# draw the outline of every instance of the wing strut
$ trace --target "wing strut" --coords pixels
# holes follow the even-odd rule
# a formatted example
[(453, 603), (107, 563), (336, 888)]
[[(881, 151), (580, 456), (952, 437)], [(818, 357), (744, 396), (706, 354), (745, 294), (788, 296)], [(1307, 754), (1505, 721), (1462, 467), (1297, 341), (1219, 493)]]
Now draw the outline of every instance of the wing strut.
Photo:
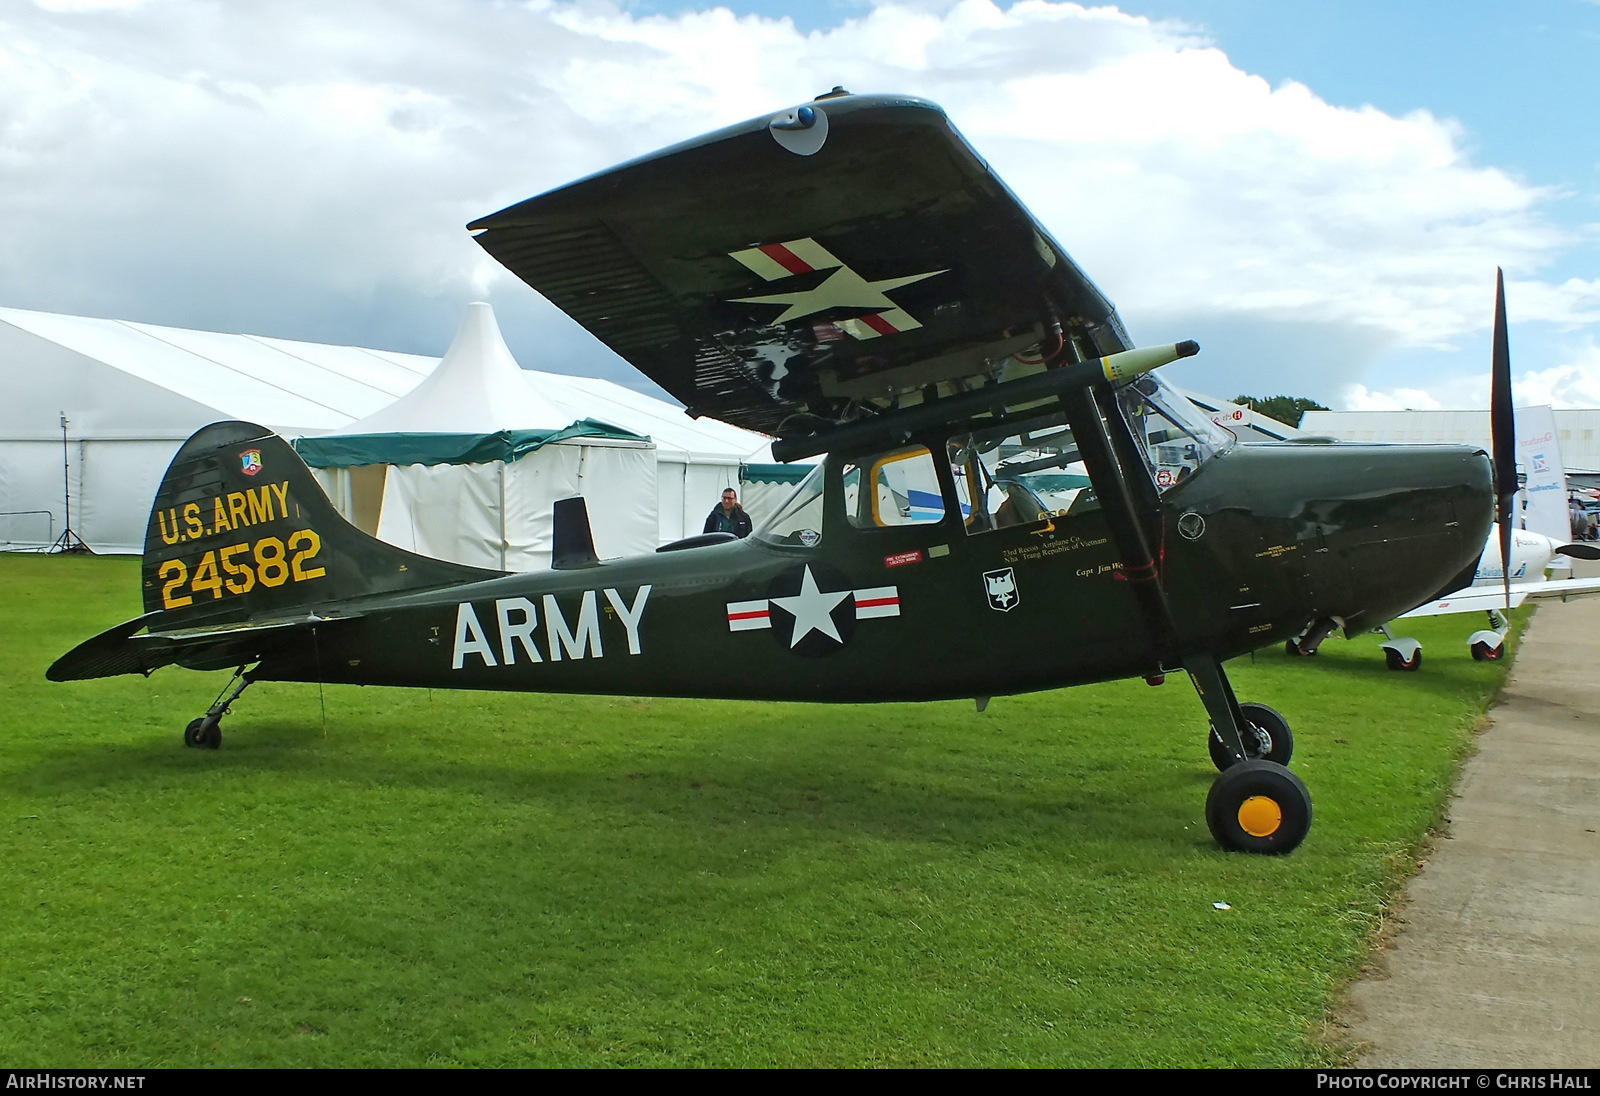
[(1059, 397), (1103, 512), (1125, 576), (1137, 598), (1158, 657), (1164, 659), (1172, 654), (1178, 634), (1125, 472), (1116, 457), (1106, 423), (1089, 387), (1063, 392)]
[(1104, 380), (1089, 386), (1062, 391), (1059, 396), (1107, 522), (1110, 536), (1140, 609), (1162, 668), (1178, 655), (1192, 679), (1222, 746), (1237, 764), (1247, 759), (1243, 736), (1246, 721), (1219, 659), (1210, 651), (1180, 652), (1180, 637), (1143, 524), (1131, 468), (1143, 468), (1128, 427), (1117, 412), (1114, 393)]

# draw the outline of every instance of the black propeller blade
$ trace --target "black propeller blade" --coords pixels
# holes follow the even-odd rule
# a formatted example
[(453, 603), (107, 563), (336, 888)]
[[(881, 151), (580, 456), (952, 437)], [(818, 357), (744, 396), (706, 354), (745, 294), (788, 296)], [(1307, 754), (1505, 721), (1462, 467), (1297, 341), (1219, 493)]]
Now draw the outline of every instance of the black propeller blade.
[(1492, 357), (1491, 421), (1494, 474), (1497, 498), (1496, 514), (1499, 525), (1499, 541), (1506, 606), (1509, 610), (1509, 552), (1512, 534), (1511, 519), (1515, 495), (1518, 487), (1516, 469), (1516, 440), (1512, 396), (1510, 362), (1504, 294), (1503, 272), (1497, 267), (1497, 285)]
[(1600, 547), (1590, 544), (1571, 543), (1556, 548), (1556, 553), (1573, 558), (1588, 560), (1600, 560)]

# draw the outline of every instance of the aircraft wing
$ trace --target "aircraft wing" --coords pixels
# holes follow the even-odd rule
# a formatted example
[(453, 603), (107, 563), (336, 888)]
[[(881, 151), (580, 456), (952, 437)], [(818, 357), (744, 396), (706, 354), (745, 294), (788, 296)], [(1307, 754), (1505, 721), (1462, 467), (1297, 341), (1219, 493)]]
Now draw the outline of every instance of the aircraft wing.
[[(1401, 616), (1408, 618), (1503, 609), (1505, 605), (1505, 592), (1498, 586), (1470, 587), (1448, 597), (1427, 603)], [(1527, 601), (1554, 599), (1564, 600), (1600, 594), (1600, 578), (1574, 579), (1513, 583), (1510, 587), (1511, 607), (1516, 607)]]
[(838, 422), (938, 384), (982, 376), (990, 380), (1008, 355), (1037, 346), (1049, 354), (1061, 345), (1051, 319), (1091, 357), (1131, 347), (1112, 305), (931, 103), (911, 97), (841, 95), (729, 127), (519, 203), (469, 225), (488, 252), (695, 412), (781, 436), (785, 421), (798, 414)]

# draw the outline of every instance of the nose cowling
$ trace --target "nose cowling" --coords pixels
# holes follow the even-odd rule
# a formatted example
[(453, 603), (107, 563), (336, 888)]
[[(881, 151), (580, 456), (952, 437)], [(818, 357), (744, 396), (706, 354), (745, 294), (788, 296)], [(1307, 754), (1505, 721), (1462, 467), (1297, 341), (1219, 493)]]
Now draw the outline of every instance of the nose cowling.
[(1326, 614), (1344, 620), (1348, 633), (1375, 626), (1462, 585), (1462, 575), (1470, 577), (1493, 520), (1492, 465), (1483, 450), (1464, 446), (1339, 446), (1329, 447), (1327, 463), (1319, 467), (1309, 488), (1304, 520), (1315, 523), (1323, 572), (1319, 599), (1331, 605)]
[(1480, 449), (1462, 446), (1384, 446), (1341, 443), (1240, 446), (1212, 461), (1166, 497), (1180, 516), (1191, 510), (1204, 518), (1206, 533), (1173, 552), (1174, 574), (1187, 573), (1195, 588), (1207, 592), (1190, 606), (1194, 616), (1225, 620), (1230, 645), (1245, 649), (1296, 631), (1314, 619), (1342, 620), (1348, 633), (1376, 626), (1460, 584), (1464, 572), (1469, 578), (1494, 518), (1490, 460)]

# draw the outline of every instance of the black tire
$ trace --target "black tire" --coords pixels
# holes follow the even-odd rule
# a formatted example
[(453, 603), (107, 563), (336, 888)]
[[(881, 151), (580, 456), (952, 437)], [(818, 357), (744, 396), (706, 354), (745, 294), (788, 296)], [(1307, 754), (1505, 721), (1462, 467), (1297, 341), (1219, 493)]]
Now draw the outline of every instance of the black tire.
[(1498, 661), (1504, 656), (1504, 644), (1491, 645), (1481, 641), (1472, 644), (1470, 650), (1474, 661)]
[(184, 733), (184, 742), (187, 747), (194, 748), (218, 749), (221, 741), (220, 720), (213, 721), (204, 716), (189, 722)]
[(1225, 850), (1263, 854), (1285, 854), (1299, 846), (1309, 832), (1312, 819), (1312, 805), (1308, 791), (1298, 777), (1286, 768), (1273, 762), (1257, 759), (1238, 764), (1220, 773), (1213, 784), (1206, 802), (1206, 821), (1214, 838)]
[[(1286, 766), (1293, 755), (1294, 741), (1288, 722), (1282, 714), (1267, 705), (1247, 701), (1239, 706), (1247, 724), (1243, 736), (1247, 760), (1265, 759)], [(1236, 763), (1224, 745), (1220, 735), (1213, 725), (1208, 736), (1208, 748), (1212, 762), (1219, 771), (1225, 771)]]
[(1285, 650), (1288, 655), (1292, 657), (1312, 657), (1316, 655), (1316, 650), (1308, 650), (1302, 649), (1298, 641), (1294, 639), (1290, 639), (1285, 642)]
[(1409, 660), (1403, 657), (1396, 651), (1386, 648), (1384, 652), (1387, 666), (1390, 670), (1407, 672), (1416, 671), (1420, 666), (1422, 659), (1422, 652), (1420, 648), (1414, 652)]

